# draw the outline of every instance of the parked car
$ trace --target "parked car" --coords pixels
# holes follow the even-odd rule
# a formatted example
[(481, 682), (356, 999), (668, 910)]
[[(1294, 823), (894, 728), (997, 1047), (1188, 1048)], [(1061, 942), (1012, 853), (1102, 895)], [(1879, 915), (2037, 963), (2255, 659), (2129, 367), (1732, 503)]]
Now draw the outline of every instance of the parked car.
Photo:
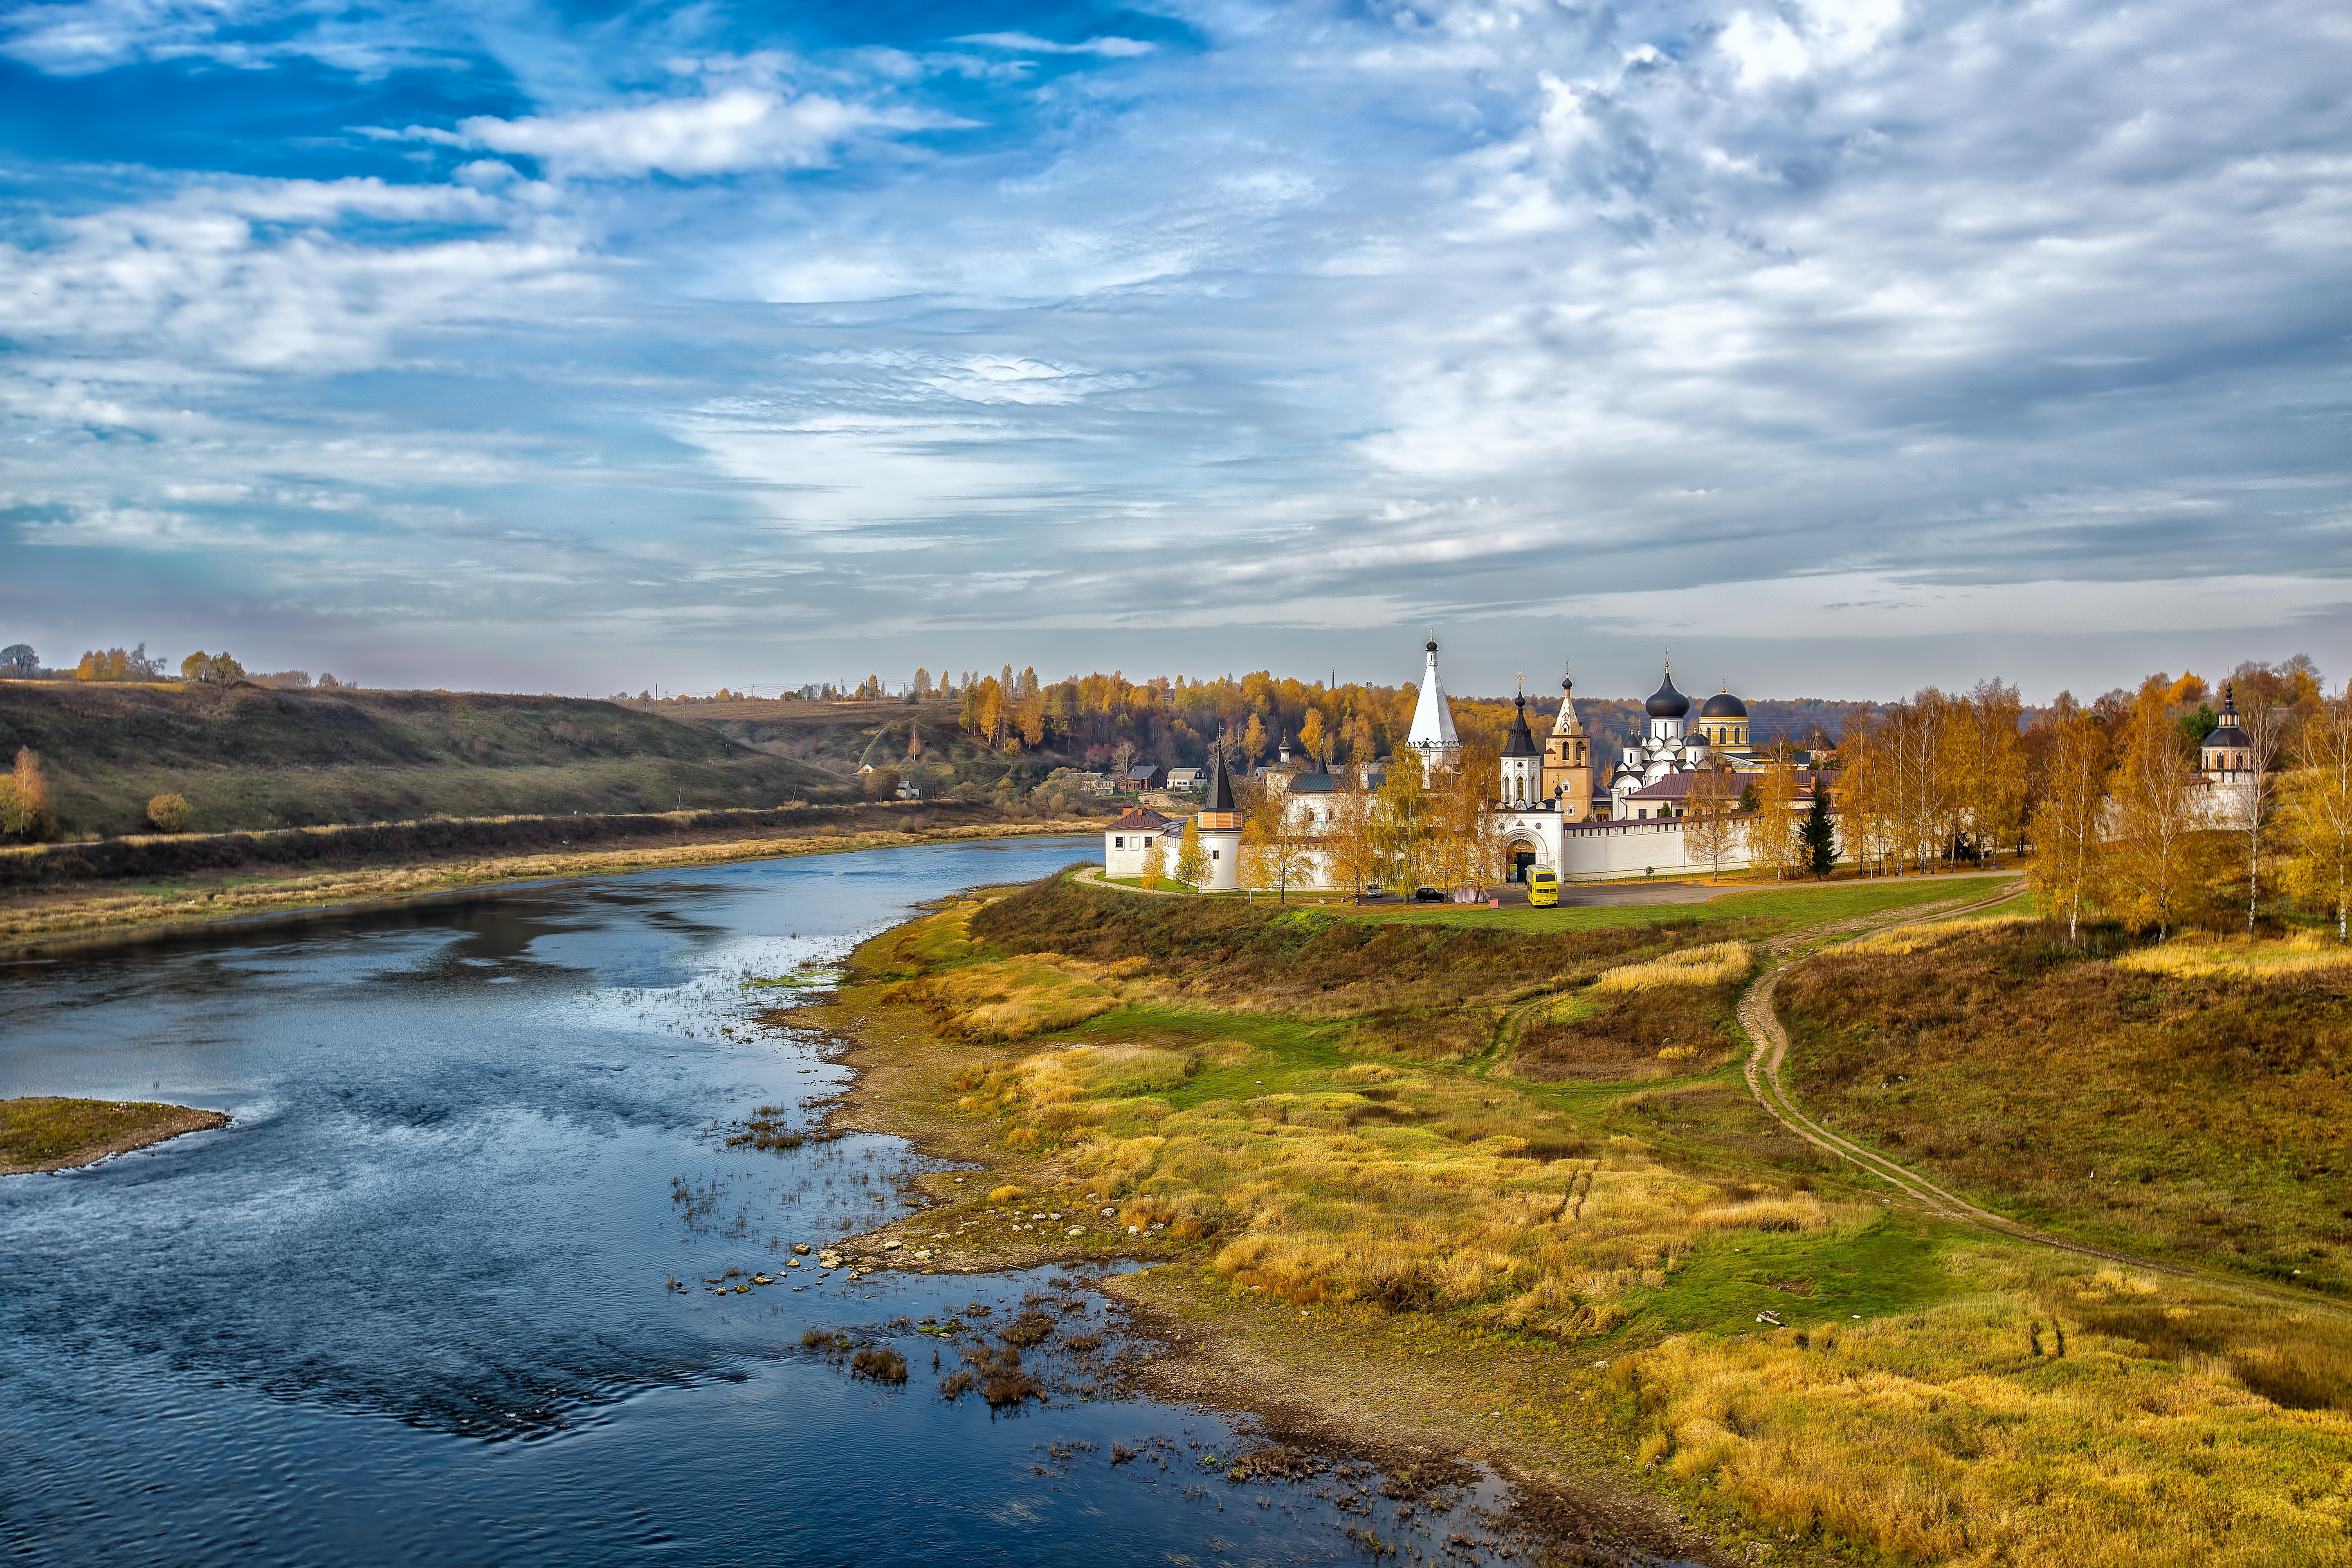
[(1423, 886), (1415, 888), (1412, 895), (1412, 900), (1415, 902), (1443, 902), (1447, 900), (1448, 895), (1441, 889)]

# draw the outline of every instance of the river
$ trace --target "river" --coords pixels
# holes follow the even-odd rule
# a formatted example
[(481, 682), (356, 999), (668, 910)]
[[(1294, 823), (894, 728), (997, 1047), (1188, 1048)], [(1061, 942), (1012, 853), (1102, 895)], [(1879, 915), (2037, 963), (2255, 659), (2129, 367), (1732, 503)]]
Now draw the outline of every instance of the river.
[[(0, 963), (0, 1093), (157, 1099), (231, 1110), (234, 1124), (68, 1173), (0, 1178), (0, 1551), (31, 1563), (455, 1562), (1232, 1563), (1359, 1560), (1366, 1530), (1434, 1558), (1449, 1533), (1492, 1544), (1480, 1510), (1501, 1500), (1489, 1481), (1438, 1528), (1400, 1521), (1369, 1478), (1228, 1483), (1218, 1460), (1249, 1441), (1223, 1417), (1128, 1396), (1069, 1397), (996, 1414), (979, 1396), (942, 1399), (923, 1320), (1001, 1322), (1033, 1294), (1058, 1300), (1064, 1330), (1118, 1334), (1103, 1298), (1050, 1273), (814, 1280), (780, 1267), (793, 1242), (822, 1243), (903, 1214), (919, 1156), (900, 1139), (855, 1134), (773, 1152), (724, 1147), (723, 1124), (764, 1104), (812, 1123), (845, 1078), (814, 1037), (751, 1024), (779, 994), (743, 983), (824, 963), (941, 892), (1036, 876), (1099, 848), (1092, 839), (932, 846), (531, 886), (471, 899), (196, 929)], [(900, 1349), (912, 1372), (903, 1387), (868, 1383), (801, 1342), (814, 1327)], [(731, 1268), (783, 1276), (779, 1285), (719, 1297), (702, 1283)]]

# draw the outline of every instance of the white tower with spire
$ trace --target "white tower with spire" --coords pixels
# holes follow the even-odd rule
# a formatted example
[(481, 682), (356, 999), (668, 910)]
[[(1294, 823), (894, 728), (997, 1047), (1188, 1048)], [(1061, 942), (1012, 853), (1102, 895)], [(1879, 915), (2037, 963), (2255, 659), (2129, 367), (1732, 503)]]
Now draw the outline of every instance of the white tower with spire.
[(1440, 681), (1437, 660), (1438, 644), (1433, 638), (1426, 643), (1426, 664), (1407, 742), (1420, 756), (1425, 773), (1451, 768), (1457, 759), (1460, 744), (1448, 702)]

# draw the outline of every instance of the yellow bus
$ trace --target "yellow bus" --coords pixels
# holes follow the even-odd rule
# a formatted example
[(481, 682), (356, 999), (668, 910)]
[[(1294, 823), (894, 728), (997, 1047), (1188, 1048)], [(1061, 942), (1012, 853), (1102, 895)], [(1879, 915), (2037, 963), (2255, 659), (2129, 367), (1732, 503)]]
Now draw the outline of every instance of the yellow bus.
[(1556, 907), (1559, 902), (1559, 882), (1556, 873), (1547, 869), (1530, 868), (1528, 874), (1528, 901), (1531, 907)]

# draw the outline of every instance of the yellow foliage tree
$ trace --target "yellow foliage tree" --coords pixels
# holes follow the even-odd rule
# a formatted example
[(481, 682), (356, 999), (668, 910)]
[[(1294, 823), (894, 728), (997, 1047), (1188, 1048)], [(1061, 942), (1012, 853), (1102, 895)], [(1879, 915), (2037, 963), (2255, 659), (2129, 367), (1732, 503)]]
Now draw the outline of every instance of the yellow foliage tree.
[(1197, 890), (1208, 880), (1209, 862), (1207, 853), (1201, 842), (1196, 817), (1186, 820), (1173, 872), (1175, 879)]
[(2095, 900), (2106, 850), (2104, 837), (2110, 743), (2103, 727), (2077, 709), (2058, 720), (2045, 753), (2038, 809), (2032, 826), (2035, 854), (2030, 872), (2031, 882), (2045, 915), (2053, 918), (2063, 910), (2068, 921), (2070, 942), (2079, 941), (2079, 921), (2085, 905)]
[(1144, 888), (1156, 889), (1168, 875), (1167, 856), (1163, 837), (1155, 837), (1147, 847), (1141, 865), (1140, 879)]
[(1242, 740), (1242, 746), (1244, 756), (1253, 764), (1263, 756), (1266, 749), (1267, 738), (1265, 728), (1258, 715), (1254, 713), (1249, 717)]
[(1381, 879), (1386, 884), (1410, 890), (1423, 885), (1430, 872), (1431, 803), (1420, 755), (1409, 747), (1399, 747), (1388, 766), (1385, 779), (1374, 798), (1371, 832), (1381, 859)]
[(1324, 762), (1326, 742), (1328, 738), (1320, 712), (1309, 708), (1299, 731), (1299, 742), (1306, 755), (1316, 760), (1319, 767)]
[(2298, 764), (2284, 779), (2281, 816), (2290, 857), (2286, 879), (2290, 890), (2329, 908), (2337, 922), (2339, 944), (2352, 939), (2352, 921), (2347, 921), (2347, 886), (2352, 886), (2352, 685), (2344, 695), (2324, 700), (2299, 735)]
[(0, 830), (33, 843), (53, 837), (57, 825), (48, 789), (37, 754), (29, 748), (19, 747), (11, 774), (0, 783)]
[(1745, 823), (1745, 835), (1750, 867), (1772, 868), (1777, 881), (1782, 881), (1800, 858), (1799, 792), (1793, 761), (1784, 742), (1771, 748), (1765, 772), (1757, 782), (1758, 809)]
[(148, 820), (158, 831), (167, 834), (177, 834), (186, 830), (192, 816), (190, 803), (181, 794), (166, 792), (153, 796), (148, 804), (146, 813)]
[(2203, 821), (2183, 738), (2167, 708), (2164, 685), (2153, 679), (2143, 689), (2126, 722), (2113, 782), (2113, 817), (2109, 860), (2117, 908), (2136, 927), (2154, 927), (2160, 942), (2196, 908), (2210, 871), (2211, 833)]
[(1321, 840), (1328, 878), (1332, 886), (1345, 889), (1352, 895), (1360, 895), (1364, 888), (1381, 877), (1383, 858), (1376, 821), (1375, 801), (1351, 776), (1329, 797), (1329, 819)]
[(1490, 884), (1508, 879), (1506, 859), (1507, 835), (1498, 800), (1500, 790), (1500, 759), (1494, 750), (1482, 746), (1464, 746), (1454, 768), (1440, 777), (1427, 802), (1428, 873), (1442, 885), (1474, 887), (1483, 895)]

